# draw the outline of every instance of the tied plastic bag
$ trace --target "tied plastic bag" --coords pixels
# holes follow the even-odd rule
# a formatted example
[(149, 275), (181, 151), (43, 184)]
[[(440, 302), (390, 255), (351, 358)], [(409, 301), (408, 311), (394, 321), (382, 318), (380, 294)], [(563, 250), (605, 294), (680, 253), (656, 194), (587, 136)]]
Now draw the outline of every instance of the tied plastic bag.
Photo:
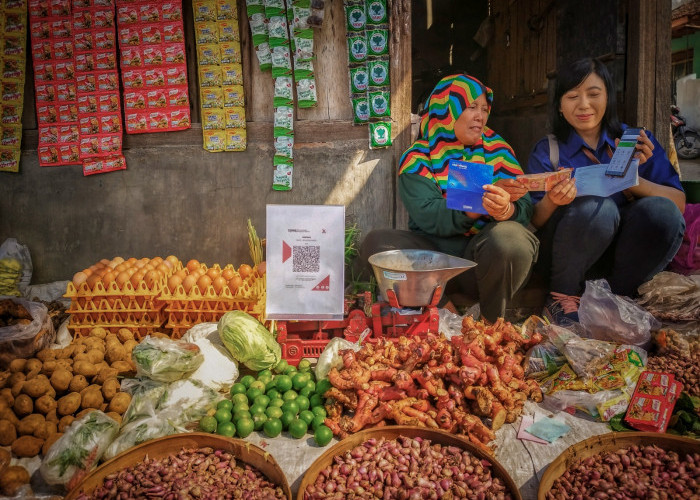
[(584, 293), (581, 298), (578, 314), (580, 322), (591, 334), (593, 338), (600, 340), (626, 344), (636, 345), (648, 350), (650, 346), (652, 329), (657, 329), (660, 325), (654, 317), (630, 299), (613, 294), (606, 280), (602, 279), (593, 281), (587, 281)]
[(22, 306), (31, 316), (31, 321), (25, 324), (17, 324), (4, 327), (0, 327), (0, 367), (9, 365), (12, 360), (18, 358), (30, 358), (38, 351), (50, 345), (55, 340), (55, 331), (46, 306), (39, 302), (32, 302), (21, 298), (7, 297), (0, 297), (0, 301), (6, 300), (11, 301), (4, 304), (9, 308), (14, 308), (16, 304)]
[(356, 344), (341, 337), (336, 337), (330, 340), (321, 354), (318, 359), (315, 371), (316, 379), (319, 380), (325, 379), (332, 368), (339, 368), (343, 363), (342, 358), (339, 354), (339, 351), (349, 349), (356, 352), (360, 350), (364, 339), (372, 332), (367, 328), (362, 333)]
[(171, 382), (182, 378), (190, 374), (200, 367), (204, 360), (197, 345), (190, 343), (162, 338), (155, 338), (147, 336), (132, 350), (132, 359), (135, 364), (138, 376), (146, 376), (154, 380), (165, 382)]
[(31, 281), (33, 269), (30, 252), (27, 246), (21, 244), (14, 238), (8, 238), (0, 246), (0, 295), (7, 295), (20, 296), (24, 294)]
[(239, 373), (237, 364), (223, 344), (218, 333), (216, 322), (197, 324), (188, 330), (181, 340), (195, 344), (199, 347), (205, 362), (189, 377), (200, 381), (206, 386), (219, 390), (232, 386), (238, 377)]
[(65, 432), (51, 447), (41, 463), (40, 472), (47, 484), (64, 484), (69, 491), (76, 486), (89, 471), (95, 467), (107, 448), (116, 436), (119, 430), (119, 424), (101, 411), (92, 411), (80, 419), (72, 423)]
[(700, 320), (700, 274), (687, 276), (671, 272), (663, 271), (647, 282), (642, 284), (638, 289), (641, 296), (636, 301), (657, 318), (672, 321), (687, 321)]

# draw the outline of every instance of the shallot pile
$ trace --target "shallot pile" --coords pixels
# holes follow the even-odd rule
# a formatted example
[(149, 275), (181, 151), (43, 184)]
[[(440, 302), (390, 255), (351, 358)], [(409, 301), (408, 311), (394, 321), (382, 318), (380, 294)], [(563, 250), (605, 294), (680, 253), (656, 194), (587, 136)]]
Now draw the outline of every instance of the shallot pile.
[(551, 500), (572, 499), (578, 500), (591, 499), (696, 499), (700, 497), (700, 453), (686, 454), (683, 458), (673, 451), (667, 451), (655, 445), (634, 446), (592, 456), (576, 463), (554, 482), (546, 497)]
[[(400, 338), (394, 342), (382, 338), (375, 344), (367, 344), (358, 352), (342, 350), (343, 367), (330, 369), (328, 377), (333, 387), (326, 392), (328, 417), (325, 422), (340, 439), (364, 428), (384, 425), (388, 420), (400, 425), (411, 425), (439, 428), (468, 436), (473, 443), (485, 449), (494, 438), (494, 432), (505, 422), (512, 423), (518, 418), (528, 397), (537, 402), (542, 401), (542, 393), (536, 381), (525, 380), (522, 362), (526, 349), (542, 340), (538, 332), (527, 338), (513, 325), (500, 319), (491, 326), (467, 317), (463, 320), (462, 335), (447, 339), (441, 336)], [(354, 416), (343, 415), (344, 409), (354, 412)], [(481, 417), (488, 419), (490, 427), (483, 423)]]
[(307, 487), (304, 493), (304, 500), (358, 498), (412, 500), (458, 498), (505, 500), (513, 497), (502, 480), (492, 474), (490, 462), (476, 457), (469, 452), (454, 446), (443, 446), (419, 437), (411, 438), (401, 436), (394, 440), (372, 438), (340, 456), (334, 457), (334, 464), (321, 470), (315, 482)]
[(649, 356), (646, 369), (674, 374), (676, 380), (683, 384), (683, 390), (687, 392), (692, 396), (700, 396), (700, 346), (697, 336), (684, 336), (672, 330), (662, 330), (653, 338), (657, 350)]
[(160, 498), (164, 500), (205, 499), (282, 499), (286, 498), (282, 489), (269, 481), (256, 469), (245, 463), (238, 463), (232, 453), (207, 447), (197, 449), (183, 449), (177, 455), (171, 454), (161, 459), (146, 458), (138, 464), (121, 470), (106, 476), (103, 484), (90, 495), (81, 493), (77, 500), (128, 498)]

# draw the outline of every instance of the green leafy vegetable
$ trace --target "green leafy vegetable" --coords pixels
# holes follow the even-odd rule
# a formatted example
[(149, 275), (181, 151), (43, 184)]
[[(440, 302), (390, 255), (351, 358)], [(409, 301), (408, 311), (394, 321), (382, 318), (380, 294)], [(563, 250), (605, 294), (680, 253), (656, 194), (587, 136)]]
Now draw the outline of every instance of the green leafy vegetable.
[(229, 311), (219, 321), (217, 328), (222, 342), (235, 359), (251, 369), (257, 371), (269, 368), (276, 365), (281, 360), (281, 348), (269, 330), (257, 320), (243, 311)]

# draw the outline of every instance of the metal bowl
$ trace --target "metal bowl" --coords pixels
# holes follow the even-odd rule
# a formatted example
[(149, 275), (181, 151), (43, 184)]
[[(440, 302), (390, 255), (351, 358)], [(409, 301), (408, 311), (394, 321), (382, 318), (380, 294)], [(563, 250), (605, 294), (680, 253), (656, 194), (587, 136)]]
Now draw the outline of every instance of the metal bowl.
[(394, 294), (399, 306), (410, 307), (420, 307), (428, 305), (436, 305), (441, 297), (448, 280), (468, 269), (474, 267), (477, 263), (436, 251), (405, 249), (380, 252), (370, 256), (368, 260), (373, 269), (381, 295), (391, 303), (391, 298)]

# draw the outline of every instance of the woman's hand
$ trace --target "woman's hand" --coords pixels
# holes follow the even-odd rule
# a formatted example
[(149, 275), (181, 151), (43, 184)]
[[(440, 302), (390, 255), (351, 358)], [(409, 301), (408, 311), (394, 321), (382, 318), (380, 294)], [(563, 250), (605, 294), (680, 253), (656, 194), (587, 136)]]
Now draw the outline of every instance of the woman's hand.
[(524, 196), (527, 192), (527, 187), (520, 182), (515, 179), (500, 179), (493, 184), (507, 191), (510, 196), (510, 201), (514, 202)]
[(570, 204), (576, 197), (577, 191), (574, 178), (563, 180), (554, 186), (551, 190), (546, 193), (546, 197), (555, 205), (560, 206)]
[(514, 211), (509, 192), (502, 188), (494, 184), (484, 185), (485, 192), (482, 198), (482, 203), (488, 214), (495, 219), (499, 221), (506, 220), (512, 216)]
[[(641, 130), (637, 144), (635, 146), (636, 151), (634, 155), (635, 158), (639, 159), (639, 165), (643, 164), (651, 158), (653, 154), (654, 145), (646, 134), (644, 130)], [(620, 140), (621, 139), (617, 138), (615, 141), (616, 148)]]

